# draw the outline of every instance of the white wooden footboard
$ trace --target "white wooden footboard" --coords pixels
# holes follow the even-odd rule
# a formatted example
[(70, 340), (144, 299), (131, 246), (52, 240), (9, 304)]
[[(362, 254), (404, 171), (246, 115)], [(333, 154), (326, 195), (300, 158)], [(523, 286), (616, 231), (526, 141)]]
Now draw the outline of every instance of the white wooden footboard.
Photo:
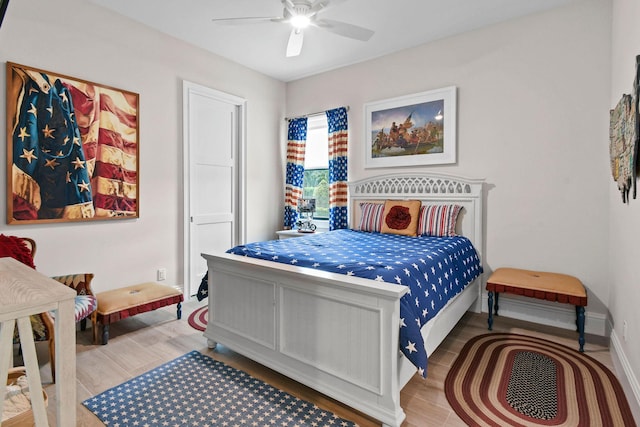
[(209, 270), (209, 320), (204, 334), (211, 344), (220, 343), (258, 362), (367, 414), (389, 426), (399, 426), (405, 416), (399, 401), (398, 367), (399, 301), (408, 288), (351, 277), (346, 281), (344, 276), (226, 254), (202, 254), (207, 259)]

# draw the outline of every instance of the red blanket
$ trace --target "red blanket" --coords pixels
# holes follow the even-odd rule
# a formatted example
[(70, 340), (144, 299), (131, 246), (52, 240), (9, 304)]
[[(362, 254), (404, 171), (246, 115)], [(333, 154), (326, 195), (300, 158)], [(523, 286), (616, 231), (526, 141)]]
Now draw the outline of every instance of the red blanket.
[(14, 236), (7, 236), (3, 234), (0, 234), (0, 257), (11, 257), (35, 269), (35, 267), (31, 251), (26, 244), (21, 238)]

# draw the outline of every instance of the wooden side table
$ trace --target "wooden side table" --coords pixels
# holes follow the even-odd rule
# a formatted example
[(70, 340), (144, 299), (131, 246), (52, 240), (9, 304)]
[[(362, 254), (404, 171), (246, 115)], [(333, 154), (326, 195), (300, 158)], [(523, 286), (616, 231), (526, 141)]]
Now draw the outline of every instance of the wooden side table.
[(497, 268), (487, 281), (486, 289), (488, 290), (488, 329), (492, 331), (493, 319), (493, 314), (498, 315), (498, 295), (502, 292), (571, 304), (576, 306), (577, 328), (579, 335), (579, 351), (583, 353), (585, 340), (584, 335), (585, 312), (584, 308), (587, 304), (587, 293), (581, 281), (575, 277), (563, 274), (534, 271), (510, 268)]
[[(54, 331), (56, 341), (55, 352), (56, 382), (56, 410), (58, 426), (76, 426), (76, 363), (74, 307), (76, 291), (42, 274), (12, 258), (0, 258), (0, 384), (6, 384), (13, 343), (14, 328), (17, 322), (21, 342), (30, 392), (35, 423), (37, 427), (48, 426), (48, 423), (32, 329), (29, 316), (57, 309)], [(0, 415), (4, 405), (4, 399), (0, 399)]]

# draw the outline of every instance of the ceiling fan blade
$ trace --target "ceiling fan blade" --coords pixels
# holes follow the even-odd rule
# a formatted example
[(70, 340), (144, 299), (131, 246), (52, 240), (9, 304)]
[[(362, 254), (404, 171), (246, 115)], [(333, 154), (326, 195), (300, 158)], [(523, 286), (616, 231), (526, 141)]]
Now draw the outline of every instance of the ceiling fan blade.
[(363, 41), (367, 41), (374, 35), (374, 31), (361, 27), (343, 22), (326, 19), (315, 19), (312, 24), (336, 34), (346, 37)]
[[(333, 5), (335, 1), (331, 0), (316, 0), (315, 2), (311, 4), (309, 11), (312, 14), (316, 13), (325, 8), (330, 4)], [(345, 1), (347, 0), (342, 0)]]
[(312, 3), (310, 11), (315, 13), (323, 9), (327, 9), (348, 1), (349, 0), (317, 0), (313, 3)]
[(303, 33), (302, 29), (298, 29), (294, 28), (292, 30), (288, 41), (286, 53), (286, 57), (291, 57), (299, 55), (301, 51), (303, 42)]
[(294, 15), (296, 14), (295, 10), (295, 6), (293, 2), (290, 0), (281, 0), (282, 3), (285, 9), (290, 15)]
[(282, 22), (286, 19), (282, 17), (240, 17), (238, 18), (216, 18), (212, 19), (212, 22), (225, 25), (240, 25), (257, 23), (264, 22)]

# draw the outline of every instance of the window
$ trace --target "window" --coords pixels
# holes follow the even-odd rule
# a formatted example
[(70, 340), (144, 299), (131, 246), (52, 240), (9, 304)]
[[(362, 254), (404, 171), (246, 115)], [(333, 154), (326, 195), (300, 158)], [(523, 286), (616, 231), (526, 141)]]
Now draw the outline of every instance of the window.
[(307, 124), (307, 137), (305, 153), (305, 162), (304, 166), (305, 170), (303, 178), (303, 198), (316, 198), (316, 210), (314, 214), (314, 219), (324, 220), (328, 220), (329, 216), (329, 197), (328, 144), (328, 126), (325, 113), (320, 115), (309, 117)]

